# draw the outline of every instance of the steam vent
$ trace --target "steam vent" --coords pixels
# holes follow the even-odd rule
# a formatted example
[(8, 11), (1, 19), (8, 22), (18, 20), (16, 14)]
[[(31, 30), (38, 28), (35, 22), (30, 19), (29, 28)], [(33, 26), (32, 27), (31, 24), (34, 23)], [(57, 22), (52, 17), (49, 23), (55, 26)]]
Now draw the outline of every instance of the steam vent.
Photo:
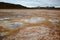
[(0, 40), (60, 40), (60, 10), (55, 10), (55, 9), (53, 10), (49, 9), (51, 10), (43, 9), (23, 9), (25, 10), (21, 9), (22, 10), (18, 9), (0, 9)]

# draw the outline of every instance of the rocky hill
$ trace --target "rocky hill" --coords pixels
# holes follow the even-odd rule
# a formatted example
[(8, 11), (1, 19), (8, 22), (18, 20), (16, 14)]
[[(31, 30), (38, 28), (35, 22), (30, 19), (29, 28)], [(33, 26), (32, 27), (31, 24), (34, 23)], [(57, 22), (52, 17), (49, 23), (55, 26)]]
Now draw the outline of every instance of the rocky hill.
[(0, 9), (26, 9), (27, 7), (21, 5), (15, 4), (8, 3), (2, 2), (0, 2)]

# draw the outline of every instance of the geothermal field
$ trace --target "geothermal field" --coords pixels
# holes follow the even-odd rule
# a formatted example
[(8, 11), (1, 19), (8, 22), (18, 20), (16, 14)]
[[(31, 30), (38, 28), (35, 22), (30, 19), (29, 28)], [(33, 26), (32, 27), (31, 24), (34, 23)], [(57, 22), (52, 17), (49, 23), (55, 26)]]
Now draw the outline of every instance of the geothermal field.
[(50, 9), (0, 9), (0, 40), (60, 40), (60, 10), (58, 10), (52, 9), (54, 10)]

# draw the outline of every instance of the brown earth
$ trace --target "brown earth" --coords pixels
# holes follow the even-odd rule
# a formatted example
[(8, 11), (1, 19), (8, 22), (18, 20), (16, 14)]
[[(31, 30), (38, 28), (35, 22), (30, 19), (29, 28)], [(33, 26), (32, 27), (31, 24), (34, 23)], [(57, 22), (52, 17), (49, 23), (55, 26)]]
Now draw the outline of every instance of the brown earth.
[[(19, 26), (19, 29), (17, 26), (18, 29), (11, 30), (7, 31), (5, 31), (7, 29), (5, 29), (0, 27), (0, 32), (4, 32), (8, 32), (9, 33), (4, 36), (1, 36), (0, 39), (3, 40), (60, 40), (60, 10), (54, 10), (56, 9), (53, 10), (49, 9), (51, 10), (43, 9), (0, 9), (0, 20), (1, 22), (1, 18), (10, 18), (7, 20), (8, 22), (8, 23), (6, 22), (7, 25), (11, 20), (11, 22), (21, 22), (24, 24), (21, 26)], [(3, 31), (2, 30), (2, 29), (5, 30)], [(36, 22), (36, 20), (37, 20), (37, 21)], [(1, 35), (1, 34), (0, 33), (0, 35)], [(4, 35), (4, 34), (3, 33), (3, 35)], [(9, 20), (9, 21), (8, 21), (8, 20)]]

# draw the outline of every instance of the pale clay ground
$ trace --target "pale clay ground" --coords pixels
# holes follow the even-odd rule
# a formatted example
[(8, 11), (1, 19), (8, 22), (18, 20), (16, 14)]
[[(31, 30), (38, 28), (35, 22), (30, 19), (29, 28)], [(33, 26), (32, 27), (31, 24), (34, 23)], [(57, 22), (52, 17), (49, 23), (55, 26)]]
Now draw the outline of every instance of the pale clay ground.
[[(5, 32), (0, 32), (0, 36), (2, 36), (9, 35), (5, 37), (1, 40), (60, 40), (60, 10), (30, 10), (32, 9), (28, 10), (2, 10), (1, 8), (0, 13), (0, 26), (1, 26), (6, 29), (11, 30), (11, 32), (12, 33), (14, 34), (11, 34), (10, 33), (10, 31), (8, 32), (9, 31)], [(16, 28), (18, 31), (17, 33), (16, 31), (14, 32), (12, 32), (12, 30), (14, 31)], [(0, 31), (2, 30), (3, 31), (1, 28)], [(4, 14), (3, 15), (3, 13), (4, 13)]]

